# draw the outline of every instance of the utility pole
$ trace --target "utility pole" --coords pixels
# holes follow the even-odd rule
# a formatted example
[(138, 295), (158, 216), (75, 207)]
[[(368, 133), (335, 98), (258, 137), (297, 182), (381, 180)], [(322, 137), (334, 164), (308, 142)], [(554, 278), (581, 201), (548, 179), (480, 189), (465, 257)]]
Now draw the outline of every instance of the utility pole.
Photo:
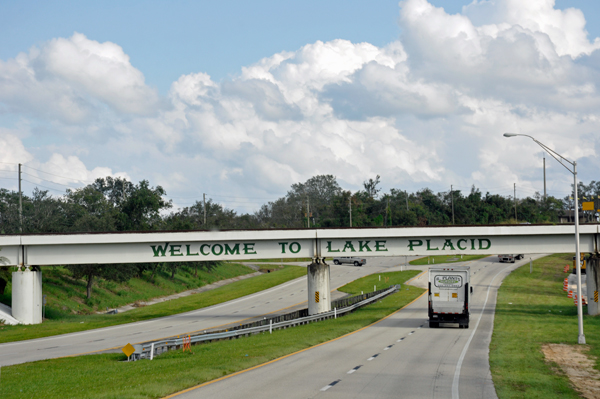
[(545, 154), (544, 152), (543, 161), (543, 170), (544, 188), (544, 202), (547, 198), (546, 183), (546, 173), (545, 158)]
[(350, 227), (352, 227), (352, 209), (351, 200), (351, 196), (350, 194), (349, 203), (349, 207), (350, 223)]
[(407, 212), (409, 210), (408, 203), (408, 195), (406, 190), (405, 189), (406, 201), (406, 208)]
[(515, 221), (518, 221), (517, 216), (517, 209), (516, 192), (516, 183), (514, 183), (514, 199), (515, 215)]
[(206, 227), (206, 220), (207, 216), (206, 209), (206, 202), (205, 193), (203, 193), (203, 202), (204, 218), (203, 222), (205, 229)]
[(309, 202), (309, 198), (307, 194), (307, 227), (310, 228), (310, 213)]
[(455, 224), (454, 213), (453, 195), (453, 185), (451, 185), (451, 195), (452, 211), (452, 222), (453, 226)]
[(20, 228), (20, 232), (23, 233), (23, 226), (22, 205), (22, 164), (18, 163), (18, 180), (19, 200), (19, 212)]
[(387, 200), (386, 210), (385, 208), (384, 226), (388, 225), (387, 224), (387, 220), (389, 204), (389, 197)]

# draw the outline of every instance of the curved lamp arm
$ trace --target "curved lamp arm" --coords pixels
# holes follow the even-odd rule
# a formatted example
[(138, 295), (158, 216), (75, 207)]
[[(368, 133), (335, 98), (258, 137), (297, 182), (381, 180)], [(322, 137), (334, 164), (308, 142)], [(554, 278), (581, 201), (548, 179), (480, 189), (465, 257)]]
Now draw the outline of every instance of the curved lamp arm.
[(570, 168), (561, 161), (561, 159), (573, 166), (576, 166), (575, 162), (571, 161), (559, 154), (555, 151), (544, 144), (540, 142), (531, 136), (530, 135), (510, 133), (503, 133), (504, 137), (509, 137), (522, 136), (531, 138), (535, 142), (545, 150), (556, 160), (571, 173), (575, 175), (575, 169)]

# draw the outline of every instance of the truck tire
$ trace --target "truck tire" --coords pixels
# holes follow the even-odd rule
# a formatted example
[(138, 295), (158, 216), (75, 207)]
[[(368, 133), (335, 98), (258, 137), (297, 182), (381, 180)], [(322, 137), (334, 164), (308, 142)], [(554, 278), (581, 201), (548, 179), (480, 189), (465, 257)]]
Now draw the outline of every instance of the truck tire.
[(432, 328), (439, 328), (439, 322), (435, 322), (431, 321), (429, 323), (429, 327)]
[(332, 262), (336, 265), (339, 265), (341, 263), (337, 260), (335, 260)]
[(354, 266), (360, 266), (359, 262), (358, 261), (354, 261)]

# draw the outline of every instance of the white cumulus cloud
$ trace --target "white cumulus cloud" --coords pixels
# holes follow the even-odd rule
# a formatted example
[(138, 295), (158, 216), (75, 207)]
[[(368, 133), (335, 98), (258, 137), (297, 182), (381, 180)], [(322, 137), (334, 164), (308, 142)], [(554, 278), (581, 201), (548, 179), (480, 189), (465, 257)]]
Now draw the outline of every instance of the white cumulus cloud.
[[(557, 10), (551, 0), (525, 2), (509, 0), (475, 1), (453, 16), (423, 0), (400, 1), (399, 22), (403, 34), (396, 40), (382, 47), (340, 39), (310, 43), (294, 51), (284, 51), (242, 67), (239, 75), (217, 82), (201, 71), (191, 71), (175, 81), (165, 99), (157, 95), (118, 44), (97, 42), (77, 33), (69, 38), (58, 38), (7, 61), (0, 61), (0, 106), (26, 119), (33, 115), (49, 125), (47, 134), (57, 140), (35, 150), (40, 167), (89, 180), (114, 170), (166, 186), (170, 194), (190, 198), (204, 192), (228, 193), (237, 198), (282, 195), (291, 184), (318, 174), (332, 174), (355, 190), (361, 188), (362, 182), (379, 174), (385, 186), (413, 190), (428, 186), (436, 190), (449, 189), (450, 184), (468, 189), (473, 183), (482, 188), (512, 187), (514, 182), (531, 194), (541, 186), (541, 149), (523, 139), (501, 137), (506, 131), (530, 134), (582, 165), (580, 178), (591, 180), (600, 148), (599, 39), (587, 37), (585, 16), (577, 9)], [(570, 176), (549, 161), (549, 175), (559, 191), (568, 191)], [(0, 139), (17, 140), (15, 132), (0, 129)], [(73, 127), (93, 134), (73, 134)]]

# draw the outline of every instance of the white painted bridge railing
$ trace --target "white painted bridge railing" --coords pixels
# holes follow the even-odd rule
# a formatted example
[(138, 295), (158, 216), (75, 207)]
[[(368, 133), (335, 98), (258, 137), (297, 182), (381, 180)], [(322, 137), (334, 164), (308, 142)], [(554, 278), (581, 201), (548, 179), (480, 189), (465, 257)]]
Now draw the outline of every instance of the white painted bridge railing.
[[(109, 233), (19, 235), (0, 235), (0, 259), (4, 265), (47, 265), (192, 261), (215, 260), (232, 260), (301, 258), (329, 258), (339, 256), (409, 256), (467, 254), (534, 253), (553, 253), (574, 252), (574, 227), (570, 225), (513, 225), (509, 226), (471, 226), (320, 229), (250, 230), (216, 231)], [(580, 225), (581, 252), (597, 252), (599, 247), (599, 224)]]

